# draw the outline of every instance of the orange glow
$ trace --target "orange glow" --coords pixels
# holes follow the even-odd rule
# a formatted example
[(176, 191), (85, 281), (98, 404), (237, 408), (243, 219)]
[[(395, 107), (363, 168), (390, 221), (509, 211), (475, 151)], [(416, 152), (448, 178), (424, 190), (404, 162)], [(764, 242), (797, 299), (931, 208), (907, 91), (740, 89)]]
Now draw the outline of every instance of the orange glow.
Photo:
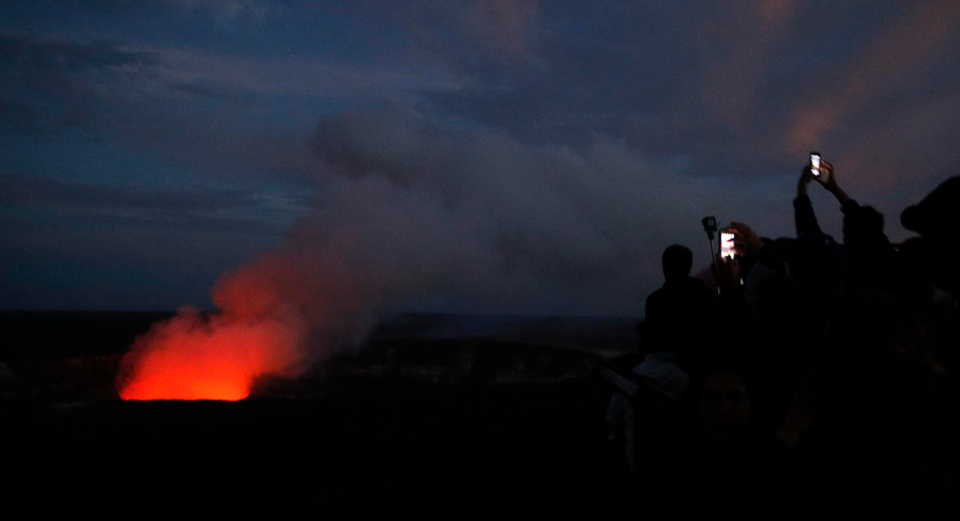
[(287, 251), (265, 253), (250, 263), (222, 276), (213, 288), (213, 300), (220, 312), (215, 314), (203, 314), (191, 309), (183, 309), (172, 319), (155, 325), (147, 334), (137, 340), (122, 360), (116, 383), (118, 394), (124, 400), (240, 400), (247, 398), (258, 379), (266, 376), (295, 377), (303, 373), (309, 365), (327, 354), (330, 343), (339, 332), (338, 324), (350, 323), (347, 318), (359, 308), (355, 282), (348, 271), (335, 263), (336, 256)]
[(193, 310), (185, 310), (169, 321), (157, 325), (146, 335), (137, 340), (131, 350), (123, 359), (117, 384), (119, 396), (124, 400), (241, 400), (249, 396), (252, 385), (257, 377), (267, 374), (286, 372), (300, 361), (299, 346), (302, 330), (298, 321), (287, 317), (281, 319), (274, 317), (242, 319), (225, 315), (203, 316)]

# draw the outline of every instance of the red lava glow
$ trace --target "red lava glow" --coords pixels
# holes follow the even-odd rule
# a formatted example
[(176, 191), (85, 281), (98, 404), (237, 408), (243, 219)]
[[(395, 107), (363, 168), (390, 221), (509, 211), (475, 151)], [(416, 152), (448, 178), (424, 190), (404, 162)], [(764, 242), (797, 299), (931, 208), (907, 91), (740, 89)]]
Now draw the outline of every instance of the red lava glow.
[(241, 319), (224, 315), (203, 316), (193, 310), (184, 310), (171, 320), (157, 325), (146, 335), (137, 340), (122, 362), (117, 383), (119, 396), (124, 400), (241, 400), (248, 397), (255, 379), (261, 375), (286, 372), (300, 361), (299, 346), (302, 337), (299, 322), (288, 317), (281, 319), (274, 317), (254, 319)]
[(156, 325), (145, 335), (137, 339), (121, 362), (116, 384), (119, 397), (126, 400), (242, 400), (248, 397), (257, 381), (265, 376), (296, 377), (327, 353), (328, 341), (340, 333), (337, 324), (349, 324), (351, 315), (360, 309), (356, 281), (351, 272), (335, 262), (338, 257), (290, 248), (284, 251), (268, 252), (219, 279), (212, 290), (213, 301), (221, 313), (203, 314), (191, 309), (182, 309), (174, 318)]

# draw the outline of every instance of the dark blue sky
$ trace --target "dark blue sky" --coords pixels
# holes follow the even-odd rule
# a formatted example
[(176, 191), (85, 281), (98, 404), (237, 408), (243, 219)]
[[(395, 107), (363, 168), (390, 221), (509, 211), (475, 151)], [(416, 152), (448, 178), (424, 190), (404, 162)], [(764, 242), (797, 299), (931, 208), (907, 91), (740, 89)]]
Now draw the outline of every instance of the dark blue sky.
[[(386, 307), (437, 310), (641, 314), (644, 296), (660, 284), (659, 253), (674, 241), (691, 245), (702, 268), (709, 258), (698, 220), (705, 215), (746, 222), (765, 236), (791, 235), (793, 188), (809, 150), (821, 150), (849, 194), (884, 211), (892, 240), (908, 237), (899, 225), (899, 212), (960, 169), (960, 59), (960, 4), (954, 1), (701, 1), (371, 1), (165, 0), (7, 1), (0, 5), (0, 309), (170, 309), (186, 304), (210, 308), (209, 290), (220, 276), (272, 250), (363, 273), (364, 294)], [(840, 236), (840, 212), (824, 191), (814, 191), (815, 206), (827, 231)]]

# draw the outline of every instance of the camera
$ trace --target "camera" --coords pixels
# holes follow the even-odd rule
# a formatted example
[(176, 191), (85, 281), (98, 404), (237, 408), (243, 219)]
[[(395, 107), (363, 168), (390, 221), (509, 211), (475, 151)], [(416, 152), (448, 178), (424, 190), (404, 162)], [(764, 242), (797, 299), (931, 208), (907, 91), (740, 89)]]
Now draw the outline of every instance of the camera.
[(702, 219), (701, 222), (708, 237), (712, 241), (714, 237), (717, 230), (717, 222), (715, 216), (707, 216)]

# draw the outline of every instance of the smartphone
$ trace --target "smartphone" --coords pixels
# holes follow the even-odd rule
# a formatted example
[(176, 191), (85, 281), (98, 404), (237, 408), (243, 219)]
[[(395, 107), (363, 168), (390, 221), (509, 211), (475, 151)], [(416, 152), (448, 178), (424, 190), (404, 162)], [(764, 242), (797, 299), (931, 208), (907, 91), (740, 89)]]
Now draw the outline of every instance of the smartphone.
[(721, 259), (735, 259), (734, 242), (735, 234), (730, 232), (724, 231), (720, 233), (720, 255)]
[(819, 152), (810, 152), (810, 162), (812, 175), (815, 177), (821, 177), (821, 157)]

